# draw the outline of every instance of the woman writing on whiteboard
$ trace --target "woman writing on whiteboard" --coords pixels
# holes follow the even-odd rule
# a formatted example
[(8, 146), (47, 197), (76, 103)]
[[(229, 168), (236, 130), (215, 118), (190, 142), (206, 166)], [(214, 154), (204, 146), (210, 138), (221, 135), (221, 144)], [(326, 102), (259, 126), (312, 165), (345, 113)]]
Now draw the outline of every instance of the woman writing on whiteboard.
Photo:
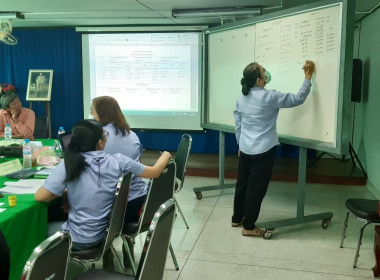
[(311, 78), (314, 71), (314, 62), (307, 60), (303, 67), (305, 79), (298, 93), (294, 94), (289, 93), (285, 94), (274, 90), (266, 90), (265, 85), (271, 81), (270, 73), (262, 66), (255, 62), (251, 63), (245, 67), (241, 81), (242, 89), (242, 95), (238, 98), (234, 112), (235, 124), (236, 124), (235, 131), (237, 142), (239, 146), (239, 158), (238, 177), (236, 185), (234, 201), (234, 212), (232, 218), (232, 227), (243, 225), (242, 235), (247, 236), (262, 236), (264, 231), (255, 226), (260, 210), (263, 199), (266, 193), (271, 176), (275, 155), (275, 146), (279, 144), (276, 129), (276, 122), (280, 108), (285, 108), (294, 107), (303, 104), (311, 90)]

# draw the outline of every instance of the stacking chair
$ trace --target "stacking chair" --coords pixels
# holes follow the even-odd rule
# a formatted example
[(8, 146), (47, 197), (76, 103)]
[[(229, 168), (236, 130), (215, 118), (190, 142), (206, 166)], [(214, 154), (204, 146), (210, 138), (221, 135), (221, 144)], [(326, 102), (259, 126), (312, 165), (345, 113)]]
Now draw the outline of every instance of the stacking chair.
[(36, 247), (24, 267), (23, 273), (20, 280), (23, 280), (58, 279), (65, 279), (67, 266), (69, 257), (69, 253), (71, 249), (71, 240), (70, 236), (67, 232), (59, 231), (44, 241)]
[(71, 131), (66, 131), (66, 132), (59, 134), (58, 137), (61, 153), (64, 153), (65, 150), (69, 144), (71, 140), (72, 135)]
[[(186, 171), (187, 164), (191, 148), (192, 143), (192, 139), (191, 135), (187, 134), (183, 134), (176, 153), (175, 160), (176, 165), (177, 169), (176, 174), (176, 186), (175, 191), (176, 193), (180, 191), (183, 187)], [(189, 228), (188, 224), (180, 207), (175, 197), (173, 197), (179, 212), (187, 228), (188, 230)]]
[(354, 260), (353, 267), (356, 268), (359, 255), (360, 248), (362, 243), (362, 238), (364, 230), (369, 224), (374, 223), (380, 223), (380, 218), (378, 212), (379, 204), (379, 200), (363, 199), (348, 199), (345, 204), (348, 210), (346, 214), (346, 218), (344, 222), (342, 234), (340, 247), (343, 248), (343, 245), (345, 237), (346, 229), (348, 226), (348, 220), (350, 212), (354, 215), (357, 219), (362, 220), (365, 222), (362, 226), (360, 230), (359, 239), (355, 256)]
[[(150, 225), (155, 213), (160, 206), (166, 201), (173, 198), (174, 190), (174, 186), (176, 170), (176, 166), (174, 161), (170, 161), (164, 169), (159, 177), (152, 180), (150, 188), (144, 206), (143, 210), (141, 214), (138, 222), (134, 222), (128, 223), (124, 225), (122, 237), (123, 243), (124, 248), (128, 256), (128, 260), (131, 265), (131, 268), (134, 275), (136, 275), (136, 270), (134, 262), (132, 257), (133, 251), (129, 248), (127, 239), (133, 239), (140, 233), (145, 232), (149, 229)], [(176, 270), (179, 270), (175, 255), (171, 244), (169, 244), (170, 251)]]
[(174, 200), (170, 199), (163, 204), (154, 215), (153, 219), (149, 227), (139, 264), (136, 276), (133, 276), (113, 271), (101, 270), (90, 270), (74, 278), (74, 280), (122, 280), (137, 279), (162, 280), (164, 272), (167, 252), (169, 246), (171, 233), (175, 216), (175, 204)]
[(103, 256), (109, 248), (119, 269), (122, 270), (122, 267), (120, 261), (113, 245), (114, 239), (119, 236), (123, 227), (124, 222), (124, 218), (127, 205), (128, 198), (131, 179), (131, 172), (123, 177), (122, 181), (118, 183), (115, 193), (115, 197), (112, 209), (110, 215), (110, 220), (106, 236), (102, 243), (97, 247), (85, 250), (71, 252), (71, 257), (73, 261), (79, 262), (82, 266), (84, 270), (87, 270), (87, 264), (91, 264), (92, 268), (96, 267), (95, 266), (95, 262), (103, 259)]
[(49, 122), (47, 117), (36, 117), (35, 120), (34, 134), (34, 138), (41, 139), (49, 138)]

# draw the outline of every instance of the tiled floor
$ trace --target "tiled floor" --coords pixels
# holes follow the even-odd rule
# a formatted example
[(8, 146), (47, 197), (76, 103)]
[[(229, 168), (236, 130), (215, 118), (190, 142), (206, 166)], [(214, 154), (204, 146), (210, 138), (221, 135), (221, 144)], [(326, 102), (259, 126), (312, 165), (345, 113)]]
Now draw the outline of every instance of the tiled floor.
[[(357, 269), (352, 267), (360, 229), (362, 222), (350, 217), (344, 248), (340, 248), (340, 239), (346, 211), (345, 202), (347, 198), (375, 198), (365, 186), (352, 186), (307, 184), (305, 215), (323, 212), (333, 212), (333, 218), (327, 229), (321, 229), (321, 221), (275, 229), (271, 239), (241, 236), (241, 228), (232, 228), (230, 224), (234, 189), (203, 192), (203, 200), (197, 200), (192, 190), (196, 186), (217, 185), (218, 178), (211, 178), (186, 176), (184, 188), (176, 196), (191, 228), (187, 230), (179, 214), (176, 219), (171, 240), (181, 270), (176, 271), (169, 253), (167, 260), (164, 279), (296, 279), (362, 279), (373, 278), (372, 268), (375, 263), (373, 248), (374, 226), (368, 226), (364, 235)], [(262, 206), (259, 222), (267, 222), (296, 216), (297, 188), (296, 183), (271, 182)], [(135, 248), (137, 263), (142, 249), (141, 244), (146, 239), (144, 235), (137, 238)], [(116, 248), (121, 256), (121, 243), (117, 241)], [(226, 183), (234, 183), (233, 179)]]

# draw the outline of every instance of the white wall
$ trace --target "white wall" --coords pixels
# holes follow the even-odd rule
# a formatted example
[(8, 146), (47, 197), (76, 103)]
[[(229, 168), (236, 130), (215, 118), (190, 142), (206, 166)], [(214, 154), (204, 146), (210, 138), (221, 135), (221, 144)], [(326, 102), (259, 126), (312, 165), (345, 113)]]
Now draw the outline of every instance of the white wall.
[(363, 62), (363, 83), (362, 102), (356, 105), (355, 129), (354, 146), (362, 163), (367, 170), (369, 183), (374, 187), (375, 195), (380, 195), (380, 47), (380, 11), (379, 9), (372, 14), (368, 16), (361, 22), (360, 31), (359, 57)]

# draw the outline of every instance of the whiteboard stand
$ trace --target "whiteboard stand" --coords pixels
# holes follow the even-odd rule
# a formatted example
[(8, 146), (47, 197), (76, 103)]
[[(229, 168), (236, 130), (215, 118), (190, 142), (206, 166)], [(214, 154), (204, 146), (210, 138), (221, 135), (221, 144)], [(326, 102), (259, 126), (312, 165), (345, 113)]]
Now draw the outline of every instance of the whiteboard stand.
[[(275, 229), (281, 227), (301, 224), (321, 220), (323, 229), (327, 228), (333, 216), (333, 212), (327, 212), (305, 216), (304, 214), (305, 202), (306, 177), (307, 157), (307, 148), (301, 147), (299, 149), (299, 163), (298, 172), (297, 195), (297, 214), (296, 218), (292, 218), (264, 223), (259, 225), (259, 227), (265, 227), (264, 239), (270, 239)], [(235, 184), (224, 184), (224, 163), (225, 141), (225, 136), (224, 132), (220, 132), (219, 137), (219, 185), (199, 187), (192, 188), (198, 200), (202, 199), (202, 191), (206, 191), (223, 189), (235, 187)]]
[(225, 133), (221, 131), (219, 133), (219, 185), (206, 186), (200, 187), (194, 187), (193, 190), (198, 200), (202, 199), (202, 191), (207, 191), (223, 189), (230, 188), (234, 188), (236, 184), (224, 184), (224, 170), (225, 150)]
[(299, 159), (297, 193), (297, 214), (296, 218), (287, 219), (270, 222), (264, 223), (265, 226), (264, 239), (270, 239), (273, 232), (275, 228), (305, 223), (322, 220), (322, 228), (326, 230), (333, 216), (333, 212), (327, 212), (305, 216), (304, 214), (305, 200), (306, 178), (307, 154), (307, 148), (299, 147)]
[(333, 156), (326, 152), (322, 152), (308, 167), (310, 168), (311, 167), (317, 162), (325, 155), (327, 155), (339, 161), (344, 163), (348, 161), (351, 161), (352, 163), (351, 174), (352, 175), (357, 164), (359, 165), (359, 167), (363, 174), (363, 176), (367, 178), (367, 174), (360, 160), (351, 143), (350, 141), (349, 144), (349, 150), (350, 158), (348, 159), (345, 158), (345, 155), (342, 156), (342, 159), (339, 159)]

